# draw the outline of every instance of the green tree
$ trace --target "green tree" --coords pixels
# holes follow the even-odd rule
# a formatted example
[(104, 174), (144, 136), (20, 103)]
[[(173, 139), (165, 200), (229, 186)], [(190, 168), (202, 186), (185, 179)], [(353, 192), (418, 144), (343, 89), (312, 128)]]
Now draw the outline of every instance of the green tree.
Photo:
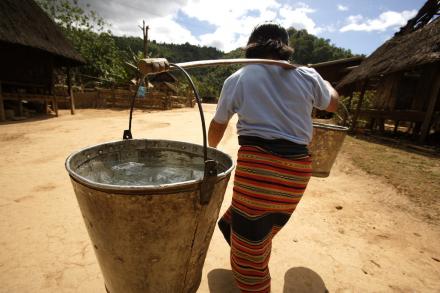
[(86, 60), (87, 64), (78, 69), (80, 74), (90, 76), (97, 77), (103, 80), (111, 82), (118, 81), (127, 81), (127, 75), (123, 62), (110, 31), (106, 22), (97, 13), (92, 10), (88, 4), (83, 9), (76, 0), (71, 1), (67, 0), (37, 0), (37, 2), (46, 12), (59, 26), (65, 35), (72, 43), (74, 47), (83, 57)]
[[(217, 59), (227, 57), (223, 52), (213, 47), (199, 46), (192, 45), (188, 43), (182, 44), (176, 44), (158, 43), (154, 40), (149, 42), (148, 48), (150, 57), (159, 57), (166, 58), (169, 62), (176, 63), (196, 60)], [(222, 67), (208, 68), (191, 69), (189, 72), (198, 89), (199, 92), (202, 97), (218, 97), (223, 81), (232, 71), (225, 72), (226, 68)], [(124, 60), (132, 60), (131, 56), (136, 55), (142, 51), (143, 47), (143, 40), (138, 37), (120, 37), (114, 36), (115, 43), (123, 56)], [(187, 87), (186, 80), (178, 71), (174, 71), (172, 74), (184, 82), (179, 85), (185, 88)]]
[(330, 43), (330, 40), (321, 38), (308, 34), (306, 30), (297, 30), (293, 28), (289, 28), (288, 31), (290, 38), (289, 44), (295, 51), (292, 57), (293, 62), (304, 65), (352, 57), (353, 56), (352, 51), (341, 48), (335, 46)]

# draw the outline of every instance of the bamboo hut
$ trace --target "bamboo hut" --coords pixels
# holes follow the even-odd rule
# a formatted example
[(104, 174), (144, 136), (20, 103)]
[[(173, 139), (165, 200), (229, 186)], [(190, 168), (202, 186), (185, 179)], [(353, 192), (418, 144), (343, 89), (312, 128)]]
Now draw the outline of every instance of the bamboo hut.
[[(394, 124), (394, 131), (398, 131), (399, 123), (403, 122), (409, 127), (405, 128), (412, 133), (420, 142), (425, 142), (429, 134), (440, 130), (437, 129), (440, 112), (439, 92), (440, 84), (440, 21), (438, 17), (440, 4), (440, 0), (428, 0), (416, 16), (412, 19), (391, 39), (386, 42), (369, 56), (337, 85), (337, 89), (343, 94), (352, 97), (354, 92), (361, 93), (354, 111), (351, 127), (353, 131), (356, 127), (358, 120), (362, 118), (373, 131), (377, 128), (383, 131), (385, 122)], [(361, 107), (367, 90), (374, 94), (368, 108)]]
[(318, 63), (308, 64), (309, 67), (313, 67), (324, 79), (335, 85), (340, 82), (340, 81), (363, 61), (366, 58), (362, 56), (355, 56), (353, 57), (347, 58)]
[[(366, 57), (360, 56), (355, 56), (353, 57), (347, 58), (318, 63), (312, 64), (308, 64), (307, 66), (314, 68), (324, 79), (328, 81), (334, 86), (339, 83), (342, 79), (361, 63)], [(322, 110), (314, 109), (312, 115), (314, 118), (327, 119), (332, 118), (334, 114)], [(347, 118), (346, 114), (343, 119), (344, 119), (344, 123)]]
[(57, 98), (54, 92), (54, 73), (57, 68), (77, 66), (84, 63), (83, 59), (76, 51), (57, 26), (41, 8), (33, 0), (1, 0), (0, 5), (0, 113), (0, 121), (5, 120), (8, 111), (5, 113), (5, 103), (16, 108), (19, 116), (23, 116), (23, 101), (42, 104), (43, 111), (47, 113), (49, 105), (57, 116), (58, 113)]
[(195, 103), (195, 98), (192, 92), (189, 88), (185, 89), (179, 89), (179, 79), (169, 72), (163, 72), (149, 77), (149, 81), (152, 85), (146, 98), (150, 105), (161, 106), (162, 109), (167, 109), (189, 107), (194, 107)]
[(150, 81), (152, 85), (152, 89), (151, 91), (158, 94), (159, 95), (169, 96), (176, 95), (178, 91), (177, 89), (178, 87), (178, 79), (172, 74), (168, 72), (163, 72), (165, 73), (156, 74), (149, 78), (149, 83)]

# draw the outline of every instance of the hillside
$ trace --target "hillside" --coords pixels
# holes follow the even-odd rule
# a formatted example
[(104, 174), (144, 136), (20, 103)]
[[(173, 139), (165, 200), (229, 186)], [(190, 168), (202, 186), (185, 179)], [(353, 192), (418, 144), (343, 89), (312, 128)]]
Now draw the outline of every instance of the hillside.
[[(79, 68), (74, 72), (74, 82), (84, 84), (88, 83), (105, 86), (110, 86), (116, 84), (127, 84), (134, 75), (133, 68), (127, 65), (127, 61), (133, 64), (142, 56), (143, 48), (143, 40), (138, 37), (124, 36), (120, 37), (112, 35), (105, 20), (89, 7), (83, 9), (76, 1), (72, 2), (65, 0), (36, 0), (42, 9), (52, 18), (86, 61), (86, 65)], [(291, 61), (298, 64), (307, 64), (333, 60), (352, 56), (351, 51), (332, 45), (328, 39), (319, 38), (310, 34), (305, 30), (297, 30), (289, 27), (288, 32), (290, 36), (290, 46), (296, 49)], [(152, 39), (148, 46), (149, 57), (165, 57), (171, 62), (180, 62), (211, 59), (243, 57), (244, 52), (240, 48), (228, 53), (223, 52), (213, 47), (197, 46), (188, 43), (182, 44), (175, 44), (159, 43)], [(209, 68), (190, 70), (202, 97), (214, 99), (220, 94), (222, 84), (226, 77), (238, 68), (237, 66)], [(186, 83), (179, 83), (179, 87), (185, 87)]]
[[(300, 64), (306, 64), (315, 63), (351, 57), (353, 56), (350, 50), (343, 49), (332, 45), (328, 39), (319, 38), (313, 35), (308, 34), (306, 30), (297, 30), (291, 27), (288, 31), (290, 36), (290, 46), (294, 48), (295, 52), (291, 61)], [(166, 58), (171, 62), (181, 62), (199, 60), (229, 58), (239, 58), (244, 57), (244, 52), (241, 48), (225, 53), (213, 47), (199, 46), (192, 45), (188, 43), (182, 44), (174, 44), (158, 43), (154, 40), (149, 43), (148, 48), (150, 57), (161, 57)], [(236, 70), (240, 66), (229, 66), (225, 67), (194, 69), (190, 72), (193, 77), (202, 97), (209, 98), (214, 98), (219, 96), (223, 80)], [(143, 40), (138, 37), (119, 37), (113, 36), (117, 48), (120, 52), (122, 59), (129, 60), (132, 58), (133, 54), (138, 55), (143, 49)]]

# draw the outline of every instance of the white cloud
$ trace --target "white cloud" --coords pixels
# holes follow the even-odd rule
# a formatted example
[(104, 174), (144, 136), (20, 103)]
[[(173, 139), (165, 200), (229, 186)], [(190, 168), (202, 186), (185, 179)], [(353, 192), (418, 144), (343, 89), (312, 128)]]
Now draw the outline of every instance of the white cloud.
[[(281, 4), (279, 0), (224, 0), (220, 1), (190, 0), (169, 0), (165, 1), (149, 0), (133, 0), (128, 2), (123, 0), (79, 0), (91, 4), (92, 9), (96, 11), (112, 25), (111, 29), (114, 34), (118, 35), (143, 36), (139, 26), (144, 19), (150, 28), (149, 33), (150, 39), (162, 42), (183, 43), (187, 42), (199, 45), (214, 46), (221, 50), (228, 51), (244, 46), (251, 31), (258, 24), (268, 21), (274, 21), (287, 28), (292, 27), (299, 29), (305, 29), (312, 34), (318, 34), (326, 29), (318, 27), (311, 16), (315, 11), (306, 4), (299, 2), (292, 4)], [(191, 27), (185, 27), (185, 23), (181, 23), (178, 18), (180, 12), (188, 17), (208, 23), (214, 28), (212, 32), (197, 36), (191, 32)]]
[(182, 11), (187, 15), (202, 21), (206, 21), (211, 24), (219, 26), (227, 25), (229, 21), (233, 20), (234, 21), (246, 17), (247, 13), (251, 11), (257, 11), (260, 15), (254, 18), (260, 18), (268, 11), (279, 9), (280, 5), (276, 0), (243, 0), (239, 1), (235, 0), (210, 1), (190, 0), (187, 5), (182, 7)]
[[(200, 21), (205, 21), (217, 28), (213, 32), (199, 36), (200, 44), (208, 46), (213, 46), (225, 51), (229, 51), (245, 45), (248, 35), (256, 25), (265, 21), (272, 21), (277, 19), (277, 11), (281, 5), (275, 0), (244, 0), (240, 1), (234, 0), (212, 1), (204, 1), (190, 0), (188, 4), (182, 8), (182, 12), (188, 16), (196, 19)], [(249, 16), (249, 12), (252, 12)]]
[(171, 17), (164, 17), (153, 19), (149, 24), (150, 29), (149, 32), (149, 36), (159, 42), (173, 43), (180, 44), (187, 42), (191, 44), (198, 44), (199, 42), (197, 38), (192, 35), (191, 31), (185, 28), (179, 24)]
[(106, 19), (113, 21), (132, 21), (138, 19), (143, 19), (148, 20), (156, 18), (165, 17), (177, 13), (178, 9), (183, 6), (189, 1), (185, 0), (169, 0), (165, 1), (149, 0), (133, 0), (129, 1), (119, 0), (109, 0), (105, 1), (101, 0), (78, 0), (82, 4), (89, 3), (93, 10)]
[(327, 25), (319, 29), (321, 29), (321, 32), (328, 32), (332, 33), (337, 31), (336, 25), (334, 24), (329, 24), (331, 25)]
[(192, 0), (181, 10), (186, 14), (201, 21), (205, 21), (215, 26), (216, 30), (211, 33), (205, 34), (199, 37), (201, 45), (215, 46), (222, 50), (229, 51), (245, 45), (248, 37), (255, 25), (268, 21), (274, 21), (287, 28), (292, 27), (299, 29), (306, 29), (309, 33), (318, 34), (323, 30), (318, 27), (310, 16), (315, 11), (307, 5), (303, 3), (298, 3), (294, 6), (285, 4), (283, 5), (276, 0), (244, 0), (202, 1)]
[(337, 7), (338, 10), (341, 11), (348, 11), (349, 10), (348, 7), (341, 4), (338, 4)]
[(186, 5), (187, 0), (170, 0), (166, 1), (146, 0), (133, 0), (129, 1), (117, 0), (101, 1), (103, 0), (80, 0), (80, 3), (89, 3), (92, 9), (105, 19), (111, 26), (111, 31), (116, 35), (142, 36), (142, 32), (138, 26), (141, 25), (143, 19), (150, 28), (149, 34), (150, 38), (162, 42), (166, 42), (183, 43), (187, 41), (196, 43), (196, 40), (189, 30), (178, 24), (175, 20), (180, 7)]
[(293, 27), (299, 29), (306, 29), (309, 33), (314, 34), (319, 34), (322, 30), (321, 28), (317, 27), (314, 21), (309, 15), (316, 11), (307, 6), (303, 6), (298, 8), (294, 8), (285, 4), (280, 10), (279, 13), (281, 17), (281, 24), (285, 27)]
[(372, 19), (366, 19), (360, 15), (355, 15), (347, 17), (347, 24), (341, 28), (340, 28), (339, 32), (356, 31), (368, 31), (366, 32), (375, 31), (385, 31), (390, 28), (402, 26), (406, 24), (408, 20), (414, 16), (418, 12), (415, 10), (406, 10), (401, 12), (389, 11), (384, 12), (380, 14), (378, 18)]

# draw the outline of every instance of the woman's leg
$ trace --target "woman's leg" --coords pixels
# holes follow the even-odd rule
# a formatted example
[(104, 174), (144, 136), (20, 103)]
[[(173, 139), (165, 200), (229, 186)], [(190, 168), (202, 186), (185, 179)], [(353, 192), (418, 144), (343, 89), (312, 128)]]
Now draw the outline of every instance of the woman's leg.
[(218, 223), (219, 228), (228, 244), (231, 245), (230, 241), (231, 233), (231, 220), (232, 222), (231, 215), (231, 207), (229, 207), (227, 211), (225, 213), (220, 219)]
[(264, 216), (259, 219), (248, 219), (242, 215), (237, 211), (232, 211), (231, 247), (230, 262), (238, 288), (243, 292), (270, 292), (270, 275), (268, 265), (270, 257), (272, 244), (272, 233), (270, 228), (267, 232), (268, 222)]
[(252, 147), (241, 147), (238, 154), (237, 166), (234, 178), (234, 184), (232, 204), (224, 216), (229, 221), (231, 253), (231, 266), (238, 286), (242, 292), (270, 292), (270, 275), (268, 266), (271, 250), (273, 236), (286, 224), (301, 198), (311, 175), (311, 161), (309, 157), (296, 160), (279, 157), (265, 152), (258, 148)]

